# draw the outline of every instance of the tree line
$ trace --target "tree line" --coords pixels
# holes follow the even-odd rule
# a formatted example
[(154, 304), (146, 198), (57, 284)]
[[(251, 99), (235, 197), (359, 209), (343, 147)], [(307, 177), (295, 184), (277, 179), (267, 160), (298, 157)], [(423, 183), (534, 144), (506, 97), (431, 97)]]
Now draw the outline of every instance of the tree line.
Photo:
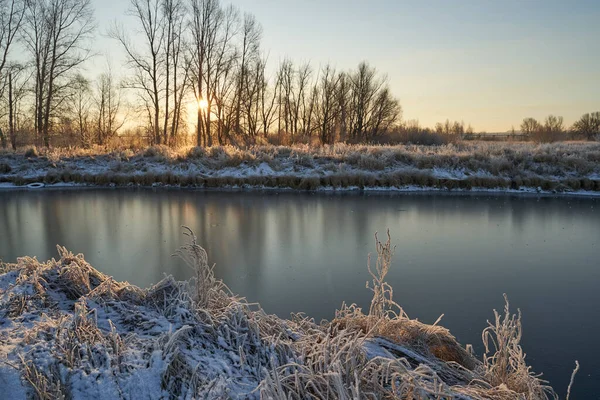
[[(272, 73), (267, 67), (267, 57), (261, 45), (262, 27), (253, 15), (223, 4), (218, 0), (130, 0), (129, 15), (135, 23), (135, 27), (115, 23), (106, 33), (124, 50), (127, 75), (118, 82), (110, 68), (92, 81), (82, 75), (84, 63), (94, 57), (92, 41), (98, 33), (90, 0), (0, 0), (0, 142), (4, 148), (9, 144), (14, 148), (27, 138), (39, 145), (47, 146), (65, 142), (72, 145), (104, 144), (122, 132), (127, 123), (152, 144), (175, 145), (192, 136), (198, 146), (251, 144), (267, 140), (331, 143), (335, 141), (369, 142), (398, 124), (401, 114), (400, 104), (390, 91), (387, 77), (364, 61), (351, 71), (337, 70), (331, 65), (315, 67), (308, 63), (298, 64), (288, 58), (281, 60)], [(17, 60), (13, 56), (19, 46), (24, 49), (25, 59)], [(193, 115), (188, 115), (190, 103), (195, 104)]]
[[(337, 141), (356, 143), (408, 140), (437, 143), (440, 137), (461, 137), (474, 129), (459, 121), (438, 123), (433, 129), (421, 128), (414, 120), (401, 124), (402, 107), (391, 91), (387, 77), (364, 61), (352, 70), (338, 70), (331, 64), (315, 66), (285, 58), (272, 68), (262, 44), (262, 27), (256, 17), (218, 0), (129, 0), (128, 26), (116, 23), (103, 32), (98, 32), (90, 0), (0, 0), (0, 146), (16, 148), (19, 144), (87, 146), (95, 144), (103, 145), (125, 134), (143, 138), (146, 143), (173, 145), (191, 142), (199, 146), (232, 144), (240, 146), (257, 143), (333, 143)], [(84, 75), (86, 62), (99, 60), (93, 50), (93, 40), (101, 33), (107, 34), (125, 53), (124, 78), (117, 78), (110, 66), (92, 80)], [(564, 134), (562, 117), (551, 116), (542, 124), (529, 117), (521, 126), (522, 132), (530, 137)], [(591, 139), (599, 134), (599, 112), (582, 116), (570, 130)]]
[(523, 120), (520, 127), (522, 134), (527, 138), (540, 141), (550, 141), (563, 140), (567, 138), (583, 138), (589, 140), (593, 140), (600, 136), (600, 112), (594, 112), (590, 113), (586, 113), (569, 128), (565, 127), (563, 117), (561, 116), (550, 115), (541, 123), (534, 118), (528, 117)]

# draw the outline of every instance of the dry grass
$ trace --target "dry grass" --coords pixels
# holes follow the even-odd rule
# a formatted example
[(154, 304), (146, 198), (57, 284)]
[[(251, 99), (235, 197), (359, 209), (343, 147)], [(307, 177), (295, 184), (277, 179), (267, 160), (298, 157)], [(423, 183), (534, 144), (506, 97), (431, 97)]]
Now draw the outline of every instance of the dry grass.
[[(207, 398), (323, 399), (515, 399), (532, 400), (556, 398), (555, 393), (530, 370), (520, 345), (521, 333), (520, 315), (511, 315), (507, 303), (503, 317), (495, 311), (495, 319), (482, 334), (487, 353), (480, 362), (470, 350), (461, 346), (446, 328), (410, 319), (393, 298), (393, 290), (385, 281), (394, 253), (389, 234), (383, 243), (376, 238), (377, 260), (374, 267), (368, 266), (372, 279), (373, 299), (367, 316), (355, 305), (342, 305), (333, 321), (319, 324), (298, 314), (288, 321), (265, 313), (261, 308), (232, 295), (223, 282), (216, 279), (206, 253), (190, 230), (185, 228), (190, 241), (176, 253), (197, 273), (194, 282), (176, 282), (170, 277), (145, 290), (115, 281), (91, 267), (80, 254), (76, 256), (59, 246), (60, 259), (41, 263), (32, 258), (20, 258), (16, 264), (1, 264), (0, 273), (14, 275), (15, 284), (0, 297), (0, 307), (16, 326), (10, 330), (11, 341), (21, 343), (12, 349), (11, 356), (35, 398), (77, 397), (72, 392), (82, 389), (73, 382), (85, 382), (87, 392), (79, 392), (80, 396), (90, 396), (97, 390), (114, 390), (114, 397), (127, 398), (143, 397), (143, 387), (135, 386), (140, 377), (152, 375), (156, 388), (146, 397)], [(101, 371), (103, 384), (99, 388), (95, 371)]]
[(411, 186), (450, 190), (468, 190), (480, 188), (506, 190), (530, 189), (563, 192), (579, 190), (600, 191), (600, 144), (587, 142), (560, 142), (548, 144), (493, 142), (459, 142), (436, 146), (413, 145), (377, 146), (338, 144), (319, 147), (297, 145), (292, 147), (276, 146), (254, 146), (243, 149), (230, 146), (217, 146), (209, 148), (185, 147), (176, 150), (162, 145), (135, 151), (128, 149), (119, 150), (96, 147), (89, 149), (73, 149), (57, 148), (35, 150), (35, 158), (22, 150), (15, 153), (5, 151), (0, 154), (0, 182), (10, 182), (17, 185), (39, 182), (51, 184), (62, 182), (106, 186), (143, 186), (164, 185), (214, 188), (225, 187), (248, 187), (289, 188), (299, 190), (363, 188), (400, 188)]

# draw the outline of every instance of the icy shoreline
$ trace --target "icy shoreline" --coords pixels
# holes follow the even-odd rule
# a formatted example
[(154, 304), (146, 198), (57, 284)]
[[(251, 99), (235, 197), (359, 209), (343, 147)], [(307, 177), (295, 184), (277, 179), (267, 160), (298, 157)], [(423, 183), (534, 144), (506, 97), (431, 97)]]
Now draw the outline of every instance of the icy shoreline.
[[(531, 188), (523, 187), (519, 189), (486, 188), (454, 189), (412, 186), (398, 187), (365, 187), (361, 188), (356, 186), (343, 188), (329, 187), (320, 187), (311, 191), (317, 193), (370, 193), (425, 194), (483, 195), (485, 194), (496, 195), (559, 197), (600, 197), (600, 191), (566, 191), (562, 192), (542, 190), (538, 188)], [(271, 192), (297, 192), (301, 190), (286, 187), (245, 186), (201, 187), (155, 184), (148, 186), (129, 185), (125, 186), (66, 183), (45, 184), (39, 183), (39, 187), (31, 188), (26, 185), (21, 186), (6, 182), (0, 184), (0, 191), (47, 190), (71, 189), (75, 190), (88, 189), (155, 189), (178, 190), (197, 190), (239, 192), (258, 192), (262, 191)]]

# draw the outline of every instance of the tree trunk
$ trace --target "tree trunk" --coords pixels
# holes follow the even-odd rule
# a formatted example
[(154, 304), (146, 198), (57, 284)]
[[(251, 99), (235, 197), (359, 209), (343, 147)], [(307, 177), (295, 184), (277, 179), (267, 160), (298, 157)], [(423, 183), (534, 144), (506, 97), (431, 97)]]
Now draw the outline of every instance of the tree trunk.
[(16, 150), (16, 137), (15, 133), (14, 112), (15, 106), (13, 96), (13, 88), (12, 73), (10, 73), (8, 78), (9, 82), (9, 135), (13, 151)]

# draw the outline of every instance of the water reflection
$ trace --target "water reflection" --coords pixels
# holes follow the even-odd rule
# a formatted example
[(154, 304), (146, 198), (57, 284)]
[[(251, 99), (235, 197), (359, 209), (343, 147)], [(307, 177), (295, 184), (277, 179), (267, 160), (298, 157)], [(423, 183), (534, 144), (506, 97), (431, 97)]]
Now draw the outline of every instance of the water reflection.
[(600, 237), (600, 200), (496, 196), (403, 195), (372, 194), (364, 195), (330, 195), (279, 193), (229, 193), (178, 191), (71, 190), (0, 192), (0, 258), (10, 262), (22, 255), (34, 255), (43, 260), (56, 255), (55, 244), (61, 244), (75, 252), (82, 252), (95, 267), (116, 278), (147, 287), (169, 273), (182, 280), (191, 276), (191, 270), (170, 255), (182, 243), (181, 224), (193, 229), (217, 266), (215, 271), (235, 292), (260, 303), (270, 312), (285, 316), (302, 310), (317, 319), (333, 317), (333, 311), (345, 300), (368, 308), (370, 293), (365, 289), (367, 253), (373, 250), (373, 233), (390, 228), (397, 253), (389, 278), (397, 300), (411, 316), (430, 323), (445, 312), (444, 324), (464, 343), (480, 344), (480, 334), (493, 308), (502, 308), (502, 293), (508, 293), (514, 307), (520, 307), (524, 315), (524, 346), (536, 370), (542, 370), (559, 389), (567, 386), (572, 362), (578, 358), (583, 367), (573, 396), (596, 392), (600, 385), (600, 351), (593, 345), (600, 323), (594, 316), (600, 303), (598, 250)]

